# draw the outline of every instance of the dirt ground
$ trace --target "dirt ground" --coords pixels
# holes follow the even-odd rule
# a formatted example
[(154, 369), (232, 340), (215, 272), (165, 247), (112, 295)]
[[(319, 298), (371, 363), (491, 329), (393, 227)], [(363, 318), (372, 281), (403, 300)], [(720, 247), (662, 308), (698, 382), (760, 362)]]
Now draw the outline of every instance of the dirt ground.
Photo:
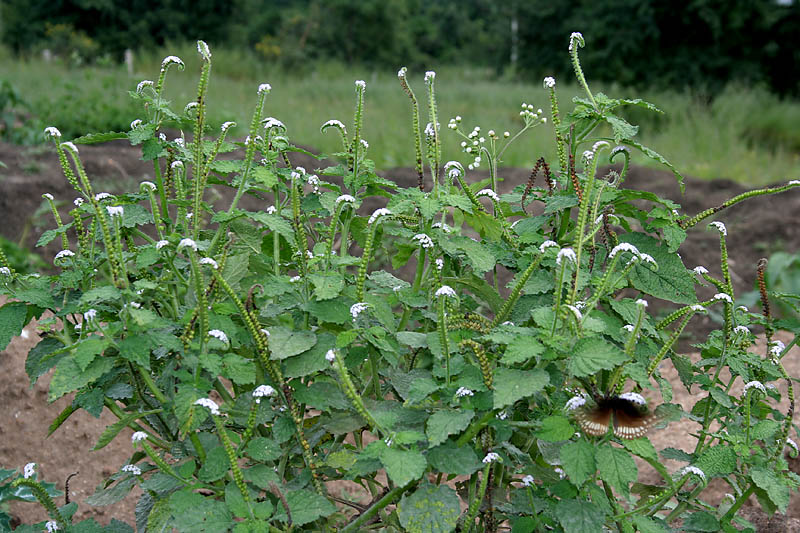
[[(0, 404), (7, 406), (0, 411), (0, 467), (21, 469), (26, 462), (37, 462), (40, 479), (55, 482), (62, 491), (66, 476), (76, 471), (81, 472), (70, 481), (70, 498), (81, 503), (78, 517), (93, 517), (105, 524), (113, 517), (132, 524), (138, 492), (111, 508), (91, 508), (83, 502), (105, 478), (122, 467), (132, 452), (129, 439), (122, 436), (100, 451), (88, 453), (105, 427), (115, 420), (106, 413), (97, 420), (81, 410), (49, 438), (45, 438), (50, 422), (71, 399), (67, 397), (48, 405), (46, 400), (49, 375), (31, 389), (23, 368), (27, 352), (39, 341), (35, 328), (29, 325), (0, 355)], [(27, 149), (0, 143), (0, 159), (8, 168), (0, 168), (0, 234), (29, 247), (34, 244), (43, 231), (52, 227), (52, 220), (47, 210), (41, 210), (43, 193), (50, 193), (68, 209), (75, 195), (63, 176), (52, 148)], [(758, 198), (719, 213), (716, 218), (727, 224), (731, 272), (737, 296), (752, 290), (757, 260), (778, 251), (800, 252), (800, 226), (793, 222), (792, 216), (800, 211), (800, 190), (779, 195)], [(140, 151), (123, 141), (97, 146), (80, 146), (81, 158), (97, 192), (130, 190), (144, 179), (152, 179), (152, 165), (140, 160)], [(628, 174), (624, 187), (649, 190), (681, 204), (685, 213), (691, 215), (718, 204), (748, 189), (728, 180), (703, 181), (686, 178), (686, 195), (681, 196), (674, 177), (668, 172), (634, 166)], [(679, 251), (687, 267), (706, 266), (714, 275), (719, 273), (719, 246), (716, 232), (708, 231), (703, 224), (689, 233), (689, 237)], [(763, 532), (800, 531), (800, 496), (795, 494), (789, 507), (789, 518), (765, 516), (757, 506), (746, 506), (742, 513)], [(651, 439), (658, 450), (681, 443), (683, 436), (695, 429), (689, 421), (683, 421), (651, 434)], [(714, 325), (708, 317), (694, 319), (679, 351), (694, 356), (690, 343), (702, 340)], [(500, 169), (502, 193), (527, 180), (530, 171), (526, 169)], [(664, 368), (675, 390), (675, 402), (690, 407), (696, 400), (680, 383), (673, 369)], [(40, 509), (32, 504), (12, 504), (12, 514), (27, 522), (46, 518)], [(405, 187), (417, 182), (414, 169), (402, 168), (385, 172), (384, 176)], [(791, 376), (800, 377), (800, 350), (796, 350), (784, 359)], [(298, 156), (292, 162), (311, 170), (324, 165), (308, 156)], [(713, 483), (707, 490), (708, 501), (718, 501), (727, 490)], [(58, 249), (55, 242), (40, 253), (49, 259)], [(245, 208), (261, 209), (256, 199), (248, 198)], [(486, 172), (474, 172), (469, 175), (475, 181), (486, 178)], [(640, 481), (656, 480), (643, 467)], [(800, 473), (800, 459), (790, 462), (794, 471)], [(795, 424), (800, 423), (800, 414), (795, 414)], [(783, 339), (787, 343), (792, 338), (784, 334)]]

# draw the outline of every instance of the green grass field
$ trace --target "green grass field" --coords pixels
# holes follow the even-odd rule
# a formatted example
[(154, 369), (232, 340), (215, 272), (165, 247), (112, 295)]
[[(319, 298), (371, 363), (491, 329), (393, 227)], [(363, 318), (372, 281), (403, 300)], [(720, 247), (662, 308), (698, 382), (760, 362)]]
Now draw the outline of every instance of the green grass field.
[[(332, 64), (307, 66), (297, 73), (268, 67), (245, 52), (215, 49), (208, 103), (210, 124), (233, 120), (241, 125), (231, 134), (242, 138), (251, 116), (258, 84), (266, 81), (274, 87), (265, 104), (265, 113), (285, 122), (292, 141), (328, 153), (342, 148), (336, 133), (320, 134), (319, 127), (333, 117), (351, 125), (355, 99), (354, 80), (363, 78), (367, 83), (364, 137), (370, 144), (369, 152), (379, 168), (413, 165), (414, 152), (410, 131), (410, 102), (400, 87), (394, 71), (381, 72)], [(639, 140), (664, 155), (681, 173), (706, 179), (729, 178), (752, 186), (800, 178), (800, 101), (783, 101), (761, 89), (731, 87), (712, 101), (688, 92), (639, 91), (593, 84), (591, 72), (586, 73), (592, 89), (617, 97), (643, 97), (667, 112), (662, 116), (634, 108), (627, 118), (640, 126)], [(169, 70), (165, 94), (178, 110), (194, 98), (200, 65), (193, 47), (179, 46), (166, 48), (164, 54), (139, 55), (133, 77), (119, 67), (97, 68), (70, 68), (37, 60), (19, 61), (0, 51), (3, 76), (31, 106), (31, 113), (41, 124), (54, 125), (75, 135), (93, 131), (122, 130), (141, 113), (126, 95), (140, 80), (157, 78), (161, 58), (169, 52), (187, 61), (186, 71)], [(437, 69), (436, 86), (444, 143), (443, 158), (470, 161), (459, 149), (460, 136), (445, 127), (452, 116), (462, 116), (462, 129), (469, 132), (476, 124), (487, 130), (517, 132), (523, 124), (518, 114), (522, 101), (549, 112), (547, 94), (540, 84), (496, 79), (486, 70), (444, 67)], [(546, 124), (529, 132), (505, 153), (503, 165), (528, 168), (541, 155), (554, 162), (551, 124)], [(571, 110), (571, 98), (580, 92), (575, 84), (559, 81), (557, 86), (562, 114)], [(409, 72), (409, 80), (419, 99), (425, 101), (424, 72)], [(640, 155), (633, 162), (657, 166)], [(422, 108), (423, 128), (426, 113)]]

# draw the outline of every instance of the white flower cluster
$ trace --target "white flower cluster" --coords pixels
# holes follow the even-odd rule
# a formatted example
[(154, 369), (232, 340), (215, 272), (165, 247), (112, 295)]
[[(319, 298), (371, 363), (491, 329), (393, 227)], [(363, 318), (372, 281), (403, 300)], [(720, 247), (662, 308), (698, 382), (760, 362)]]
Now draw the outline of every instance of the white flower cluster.
[(351, 205), (355, 203), (355, 201), (356, 201), (354, 197), (348, 194), (343, 194), (345, 195), (341, 195), (336, 198), (335, 203), (337, 205), (340, 203), (344, 202)]
[(116, 217), (122, 217), (124, 212), (124, 208), (121, 206), (106, 206), (107, 214), (108, 212), (109, 217), (113, 218)]
[(223, 331), (217, 329), (213, 329), (208, 331), (208, 335), (211, 337), (215, 338), (226, 344), (228, 344), (229, 340), (227, 336)]
[(499, 197), (492, 189), (487, 188), (480, 190), (475, 196), (479, 198), (479, 197), (486, 196), (488, 197), (495, 202), (499, 202)]
[(160, 240), (156, 242), (155, 247), (158, 251), (159, 250), (169, 244), (169, 241), (165, 240)]
[(372, 224), (381, 217), (390, 215), (393, 213), (389, 209), (383, 208), (379, 208), (374, 211), (370, 217), (368, 221), (368, 225)]
[(640, 254), (639, 250), (632, 244), (623, 242), (614, 247), (609, 254), (608, 258), (613, 258), (617, 253), (624, 252), (629, 252), (635, 256), (639, 256)]
[(447, 127), (452, 130), (454, 130), (458, 129), (458, 125), (462, 122), (462, 118), (459, 114), (455, 117), (450, 119)]
[(195, 251), (198, 249), (197, 244), (194, 240), (187, 238), (185, 238), (180, 241), (178, 245), (178, 249), (180, 249), (184, 247), (188, 247)]
[(435, 228), (440, 229), (444, 233), (451, 233), (451, 228), (445, 223), (437, 222), (433, 224), (432, 223), (432, 228)]
[(438, 258), (435, 260), (435, 264), (438, 271), (441, 272), (443, 269), (444, 264), (444, 260), (442, 258)]
[(440, 297), (456, 297), (456, 293), (449, 285), (444, 285), (435, 292), (435, 296)]
[(576, 395), (569, 399), (566, 403), (564, 409), (568, 411), (574, 410), (586, 404), (586, 397), (582, 395)]
[(72, 153), (77, 154), (79, 153), (77, 148), (75, 144), (72, 142), (65, 142), (60, 144), (61, 148), (70, 150)]
[(470, 397), (474, 395), (473, 391), (465, 387), (461, 387), (456, 391), (455, 396), (459, 398), (467, 396), (471, 396)]
[(550, 240), (547, 240), (541, 244), (539, 248), (540, 253), (545, 253), (545, 251), (549, 248), (554, 247), (558, 247), (558, 243), (554, 241)]
[(725, 293), (718, 293), (714, 295), (713, 300), (717, 300), (724, 301), (728, 303), (733, 303), (731, 296)]
[(583, 318), (582, 315), (581, 311), (579, 310), (577, 306), (567, 304), (565, 307), (571, 311), (572, 311), (575, 316), (577, 321), (581, 322)]
[(71, 257), (75, 256), (75, 253), (70, 250), (61, 250), (55, 255), (54, 260), (56, 261), (67, 257)]
[(236, 122), (232, 121), (225, 121), (221, 126), (221, 130), (223, 133), (228, 131), (227, 130), (229, 129), (236, 126)]
[(273, 117), (267, 117), (261, 121), (265, 129), (269, 130), (275, 128), (283, 129), (285, 130), (286, 128), (283, 122)]
[(745, 396), (751, 388), (753, 388), (759, 391), (766, 396), (766, 389), (764, 385), (759, 381), (754, 380), (747, 383), (744, 386), (742, 395)]
[(714, 221), (709, 224), (710, 227), (713, 227), (717, 229), (722, 236), (727, 236), (727, 230), (725, 224), (719, 221)]
[(11, 276), (11, 271), (9, 267), (0, 267), (0, 274), (4, 275), (5, 276)]
[(179, 57), (172, 55), (166, 57), (162, 60), (161, 67), (162, 70), (166, 69), (169, 65), (174, 64), (178, 65), (182, 70), (185, 66), (184, 63)]
[(435, 79), (435, 75), (436, 75), (435, 71), (426, 71), (424, 78), (425, 83), (426, 82), (431, 82)]
[(271, 91), (272, 87), (269, 83), (263, 83), (258, 86), (257, 95), (267, 94)]
[(332, 119), (327, 121), (322, 125), (322, 129), (326, 129), (328, 127), (335, 127), (341, 130), (346, 136), (346, 128), (344, 124), (340, 121), (336, 119)]
[(430, 236), (424, 233), (420, 233), (413, 236), (411, 241), (414, 241), (422, 247), (422, 248), (427, 249), (434, 247), (434, 243)]
[(778, 357), (782, 354), (785, 349), (785, 345), (782, 341), (778, 340), (773, 340), (775, 341), (770, 342), (769, 349), (769, 353), (774, 357)]
[(366, 82), (362, 80), (359, 80), (355, 81), (356, 90), (358, 91), (359, 89), (363, 91), (367, 90), (366, 89)]
[(218, 263), (213, 259), (209, 257), (204, 257), (199, 260), (199, 264), (204, 265), (210, 265), (213, 269), (218, 269), (219, 267)]
[(198, 52), (206, 61), (210, 61), (211, 53), (209, 47), (205, 41), (199, 40), (197, 42), (197, 48)]
[(332, 363), (336, 360), (336, 355), (335, 350), (331, 349), (326, 352), (325, 358), (328, 362)]
[(45, 136), (50, 137), (57, 139), (61, 138), (62, 134), (61, 133), (56, 127), (50, 126), (45, 128), (44, 132)]
[(622, 399), (627, 400), (636, 404), (642, 406), (646, 405), (646, 401), (644, 397), (640, 394), (633, 392), (628, 392), (620, 395), (619, 397)]
[(360, 302), (353, 304), (350, 308), (350, 313), (353, 320), (356, 320), (359, 315), (364, 311), (369, 308), (369, 304), (364, 302)]
[(705, 473), (701, 469), (697, 467), (692, 465), (688, 465), (679, 470), (676, 477), (681, 477), (687, 474), (692, 474), (698, 476), (705, 483), (707, 479)]
[(141, 94), (145, 87), (153, 87), (155, 83), (151, 80), (141, 80), (137, 85), (136, 92), (137, 94)]
[(200, 398), (194, 402), (194, 405), (199, 405), (208, 408), (211, 412), (211, 414), (219, 416), (221, 414), (218, 405), (214, 401), (209, 398)]
[(526, 125), (526, 126), (532, 124), (536, 122), (541, 123), (546, 123), (547, 121), (546, 117), (543, 117), (543, 112), (541, 108), (534, 110), (534, 106), (531, 104), (527, 104), (523, 102), (521, 105), (522, 109), (519, 114), (523, 119)]
[(522, 482), (523, 486), (527, 487), (531, 487), (534, 483), (534, 477), (531, 475), (527, 475), (522, 478), (521, 482)]
[(125, 464), (121, 469), (122, 472), (128, 472), (134, 475), (134, 476), (138, 476), (142, 473), (141, 469), (137, 466), (132, 464)]
[(276, 394), (276, 390), (272, 387), (268, 385), (261, 385), (252, 391), (252, 395), (255, 399), (255, 403), (258, 404), (260, 403), (262, 398), (274, 396)]
[(559, 266), (563, 262), (561, 261), (565, 259), (575, 264), (577, 263), (577, 258), (574, 250), (570, 247), (566, 247), (559, 250), (557, 255), (556, 262)]
[(58, 522), (54, 520), (48, 520), (45, 524), (46, 529), (48, 533), (53, 533), (59, 530)]
[(132, 443), (135, 443), (146, 440), (148, 437), (147, 433), (146, 433), (142, 431), (138, 431), (134, 433), (133, 433), (131, 437), (131, 438)]
[(32, 462), (26, 464), (23, 470), (23, 477), (26, 479), (30, 478), (34, 475), (35, 471), (36, 463)]
[(482, 460), (483, 463), (486, 464), (492, 463), (500, 460), (500, 455), (495, 452), (490, 452), (486, 454), (486, 455)]
[(635, 303), (638, 305), (644, 307), (642, 308), (647, 308), (648, 304), (648, 303), (646, 300), (642, 299), (637, 299)]
[(544, 88), (554, 88), (556, 84), (556, 81), (554, 77), (545, 77), (543, 80), (543, 84)]

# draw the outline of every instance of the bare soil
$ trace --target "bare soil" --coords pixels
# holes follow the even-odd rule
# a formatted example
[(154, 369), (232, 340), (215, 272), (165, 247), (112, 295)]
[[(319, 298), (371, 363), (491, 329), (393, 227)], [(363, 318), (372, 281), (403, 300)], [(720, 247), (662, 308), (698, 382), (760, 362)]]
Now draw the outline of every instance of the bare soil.
[[(0, 354), (0, 404), (7, 406), (0, 411), (0, 467), (21, 469), (26, 462), (37, 462), (40, 479), (55, 482), (62, 491), (65, 478), (74, 471), (80, 473), (70, 481), (70, 498), (81, 503), (77, 518), (95, 517), (100, 523), (108, 523), (113, 517), (133, 524), (137, 491), (112, 508), (91, 508), (83, 502), (105, 478), (122, 467), (133, 452), (126, 433), (98, 452), (89, 452), (106, 426), (115, 420), (106, 412), (97, 420), (81, 410), (50, 437), (46, 438), (49, 423), (71, 400), (70, 396), (47, 405), (47, 375), (32, 389), (24, 370), (25, 355), (40, 339), (32, 324)], [(0, 143), (0, 159), (8, 168), (0, 168), (0, 234), (31, 249), (43, 231), (53, 226), (48, 210), (41, 210), (43, 193), (52, 193), (67, 211), (76, 195), (64, 178), (52, 149), (31, 149)], [(800, 226), (793, 223), (793, 215), (800, 211), (800, 193), (793, 191), (779, 195), (757, 198), (719, 213), (715, 218), (727, 223), (731, 274), (737, 295), (754, 289), (756, 261), (777, 251), (800, 252)], [(139, 149), (124, 142), (112, 142), (100, 146), (80, 146), (81, 159), (97, 191), (119, 192), (134, 189), (141, 180), (152, 179), (152, 164), (141, 160)], [(684, 212), (691, 215), (718, 204), (748, 189), (728, 180), (704, 181), (686, 178), (686, 195), (681, 195), (674, 177), (668, 172), (639, 167), (631, 168), (624, 187), (651, 191), (681, 204)], [(704, 265), (714, 274), (719, 274), (719, 243), (716, 232), (706, 231), (705, 224), (691, 232), (679, 251), (687, 268)], [(762, 532), (800, 531), (800, 496), (794, 494), (786, 517), (767, 517), (753, 501), (742, 512)], [(687, 435), (697, 429), (684, 419), (650, 435), (657, 450), (691, 441)], [(715, 327), (710, 318), (695, 318), (679, 350), (697, 359), (690, 344), (704, 339), (706, 334)], [(697, 388), (687, 392), (667, 363), (663, 371), (673, 384), (676, 402), (689, 409), (696, 400)], [(529, 169), (500, 169), (502, 193), (529, 179)], [(31, 504), (12, 504), (12, 513), (26, 523), (47, 518), (39, 508)], [(417, 183), (415, 170), (401, 167), (382, 174), (405, 187)], [(791, 376), (800, 378), (800, 350), (795, 349), (784, 359)], [(299, 153), (291, 162), (311, 170), (327, 165)], [(728, 489), (712, 482), (705, 493), (709, 501), (719, 501)], [(39, 252), (49, 259), (59, 250), (55, 242)], [(643, 466), (640, 477), (642, 482), (656, 481), (656, 477)], [(262, 209), (258, 199), (247, 198), (245, 208)], [(474, 181), (487, 178), (486, 172), (469, 173)], [(800, 473), (800, 460), (789, 460), (793, 470)], [(232, 196), (228, 191), (220, 191), (223, 200)], [(795, 414), (795, 424), (800, 423), (800, 414)], [(378, 206), (369, 204), (363, 208), (369, 210)], [(671, 471), (678, 465), (666, 464)]]

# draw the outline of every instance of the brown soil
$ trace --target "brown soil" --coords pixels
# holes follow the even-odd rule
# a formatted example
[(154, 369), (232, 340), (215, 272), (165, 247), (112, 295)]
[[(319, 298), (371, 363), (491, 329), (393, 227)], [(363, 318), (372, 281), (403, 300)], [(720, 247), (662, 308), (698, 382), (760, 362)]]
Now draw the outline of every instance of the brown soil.
[[(125, 464), (133, 451), (125, 434), (100, 451), (88, 453), (104, 429), (114, 419), (106, 413), (97, 420), (81, 410), (49, 438), (45, 438), (50, 422), (71, 399), (66, 397), (50, 405), (46, 403), (47, 375), (31, 390), (24, 368), (25, 356), (38, 340), (34, 325), (29, 325), (22, 337), (16, 338), (0, 356), (0, 403), (7, 406), (0, 411), (0, 467), (21, 469), (26, 462), (38, 462), (39, 478), (54, 482), (63, 490), (63, 482), (71, 472), (81, 472), (70, 481), (70, 498), (81, 503), (78, 518), (92, 516), (104, 524), (114, 517), (132, 524), (137, 494), (133, 494), (112, 508), (91, 508), (83, 502), (105, 478)], [(52, 227), (52, 218), (45, 209), (40, 217), (34, 214), (42, 204), (41, 194), (49, 192), (68, 209), (75, 195), (64, 178), (52, 149), (27, 149), (0, 143), (0, 158), (9, 168), (0, 170), (0, 234), (31, 248), (44, 230)], [(776, 251), (800, 251), (800, 227), (790, 222), (792, 214), (800, 211), (800, 193), (792, 191), (781, 195), (757, 198), (719, 213), (715, 218), (727, 224), (731, 273), (736, 293), (740, 295), (753, 289), (756, 261)], [(152, 164), (140, 160), (140, 150), (121, 141), (102, 145), (80, 147), (82, 161), (97, 191), (119, 192), (133, 189), (143, 179), (152, 179)], [(748, 189), (728, 180), (703, 181), (686, 178), (686, 195), (682, 196), (671, 173), (634, 166), (626, 179), (625, 187), (648, 190), (682, 204), (684, 212), (691, 215), (718, 204)], [(705, 231), (704, 223), (691, 231), (680, 252), (686, 266), (705, 265), (714, 274), (719, 274), (719, 242), (716, 232)], [(789, 519), (765, 516), (757, 506), (746, 506), (743, 513), (763, 531), (800, 531), (800, 498), (795, 494), (789, 507)], [(651, 435), (656, 450), (679, 445), (695, 429), (689, 421), (681, 421)], [(664, 368), (675, 390), (675, 402), (691, 408), (698, 390), (686, 391), (672, 370)], [(529, 171), (524, 169), (502, 169), (499, 174), (503, 180), (500, 193), (528, 180)], [(26, 523), (44, 519), (43, 511), (31, 504), (12, 504), (11, 511)], [(384, 175), (403, 186), (412, 186), (417, 179), (413, 168), (388, 170)], [(714, 326), (710, 318), (692, 320), (690, 339), (701, 341)], [(791, 376), (800, 376), (800, 353), (793, 353), (784, 358)], [(312, 169), (325, 165), (312, 158), (303, 155), (293, 158), (293, 164)], [(727, 489), (712, 483), (707, 491), (708, 501), (719, 501)], [(40, 252), (49, 259), (59, 248), (55, 242)], [(261, 202), (250, 197), (244, 207), (259, 210)], [(474, 180), (486, 179), (486, 172), (471, 173)], [(642, 481), (655, 480), (646, 470), (642, 469)], [(791, 461), (794, 472), (800, 472), (800, 459)], [(692, 352), (686, 341), (680, 351)], [(800, 414), (795, 414), (795, 423), (800, 422)], [(231, 197), (223, 190), (221, 197)], [(368, 204), (366, 211), (377, 206)]]

